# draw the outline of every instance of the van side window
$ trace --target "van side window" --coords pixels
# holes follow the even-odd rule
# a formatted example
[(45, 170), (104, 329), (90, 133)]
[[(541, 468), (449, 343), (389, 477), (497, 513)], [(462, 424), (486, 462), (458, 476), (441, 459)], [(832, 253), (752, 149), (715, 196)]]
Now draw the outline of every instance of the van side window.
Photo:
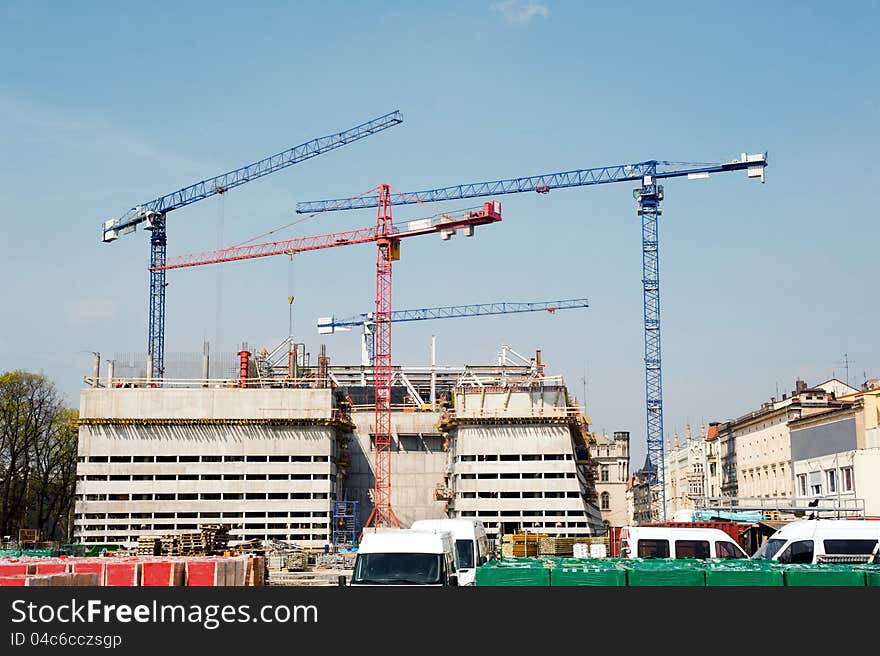
[(705, 540), (675, 540), (675, 554), (676, 558), (691, 558), (706, 559), (710, 557), (710, 553), (709, 542)]
[(871, 554), (877, 543), (877, 539), (826, 539), (824, 542), (825, 554), (843, 554), (864, 555)]
[(668, 540), (664, 540), (638, 539), (638, 557), (645, 558), (669, 558), (669, 544)]
[(742, 551), (736, 548), (736, 545), (732, 542), (720, 541), (716, 543), (716, 557), (726, 559), (737, 559), (746, 558)]
[(791, 543), (778, 558), (779, 563), (790, 563), (794, 564), (801, 563), (812, 563), (814, 550), (813, 550), (813, 540), (804, 540)]

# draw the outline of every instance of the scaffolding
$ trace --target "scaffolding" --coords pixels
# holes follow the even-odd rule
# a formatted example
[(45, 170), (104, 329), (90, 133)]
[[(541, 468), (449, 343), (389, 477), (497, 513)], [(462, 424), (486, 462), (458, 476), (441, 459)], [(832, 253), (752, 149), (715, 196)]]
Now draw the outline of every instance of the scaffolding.
[(333, 501), (332, 518), (332, 543), (335, 548), (344, 547), (356, 548), (359, 530), (357, 525), (358, 511), (358, 501), (341, 500), (343, 501)]

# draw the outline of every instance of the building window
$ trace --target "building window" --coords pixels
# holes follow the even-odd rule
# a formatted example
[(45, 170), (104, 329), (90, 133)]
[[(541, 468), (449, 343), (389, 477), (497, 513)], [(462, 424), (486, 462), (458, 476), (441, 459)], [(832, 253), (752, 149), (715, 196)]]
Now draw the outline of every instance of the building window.
[(837, 492), (837, 488), (836, 471), (833, 469), (827, 470), (826, 475), (829, 493), (833, 493)]
[(844, 492), (848, 492), (853, 491), (853, 472), (852, 467), (846, 467), (841, 469), (842, 487)]
[(809, 488), (811, 496), (818, 496), (822, 495), (822, 487), (821, 472), (811, 472), (809, 478)]
[(800, 474), (797, 476), (798, 486), (798, 496), (806, 496), (806, 482), (807, 478), (805, 474)]
[(600, 481), (604, 482), (608, 482), (609, 480), (609, 471), (607, 465), (602, 465), (600, 471)]
[(610, 510), (610, 494), (607, 492), (601, 492), (601, 510)]

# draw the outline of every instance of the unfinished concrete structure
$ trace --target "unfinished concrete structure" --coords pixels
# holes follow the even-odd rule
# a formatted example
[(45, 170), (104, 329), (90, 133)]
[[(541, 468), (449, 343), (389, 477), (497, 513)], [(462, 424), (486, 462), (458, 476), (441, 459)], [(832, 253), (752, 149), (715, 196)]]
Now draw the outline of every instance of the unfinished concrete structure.
[(343, 462), (352, 426), (346, 413), (335, 406), (331, 389), (113, 388), (82, 389), (81, 395), (74, 536), (80, 542), (135, 545), (139, 536), (192, 531), (201, 523), (228, 523), (233, 539), (281, 539), (316, 545), (327, 543), (331, 501), (340, 496), (342, 483), (337, 464)]
[[(358, 501), (361, 526), (372, 509), (374, 448), (373, 439), (374, 404), (372, 370), (365, 366), (331, 366), (323, 351), (318, 366), (284, 361), (285, 351), (277, 349), (277, 363), (266, 352), (243, 361), (239, 377), (220, 380), (164, 380), (161, 387), (146, 379), (90, 378), (82, 392), (75, 534), (81, 541), (135, 544), (139, 536), (195, 530), (200, 523), (228, 522), (234, 539), (280, 539), (316, 547), (329, 543), (333, 500)], [(589, 535), (603, 531), (593, 479), (588, 418), (570, 406), (562, 378), (546, 378), (538, 357), (530, 363), (451, 367), (395, 367), (392, 384), (392, 506), (403, 527), (423, 518), (478, 517), (490, 532), (523, 529), (564, 536)]]
[(522, 530), (560, 536), (594, 535), (603, 532), (602, 518), (597, 507), (587, 419), (567, 403), (567, 391), (561, 379), (525, 376), (510, 380), (498, 376), (496, 380), (464, 381), (455, 388), (453, 409), (442, 419), (441, 426), (448, 433), (451, 456), (445, 486), (450, 492), (446, 497), (450, 516), (479, 518), (491, 533), (510, 533)]

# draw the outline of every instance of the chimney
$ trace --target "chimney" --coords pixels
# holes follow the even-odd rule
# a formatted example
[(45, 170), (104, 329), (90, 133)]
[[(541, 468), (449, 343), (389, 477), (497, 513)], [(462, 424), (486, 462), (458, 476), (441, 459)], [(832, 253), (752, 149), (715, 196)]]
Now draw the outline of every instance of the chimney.
[(799, 393), (806, 390), (807, 389), (807, 385), (805, 381), (798, 379), (796, 381), (796, 388), (795, 393)]

